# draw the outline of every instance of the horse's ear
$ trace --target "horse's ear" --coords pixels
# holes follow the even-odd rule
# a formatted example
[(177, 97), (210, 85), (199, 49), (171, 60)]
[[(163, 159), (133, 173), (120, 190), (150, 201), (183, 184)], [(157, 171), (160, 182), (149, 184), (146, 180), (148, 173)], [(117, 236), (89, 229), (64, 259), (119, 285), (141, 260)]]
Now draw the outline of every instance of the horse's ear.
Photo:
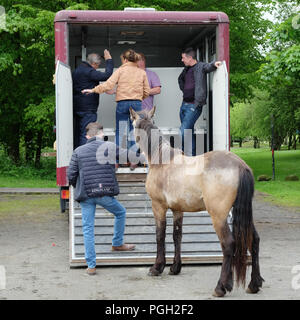
[(137, 111), (136, 113), (132, 107), (131, 107), (129, 108), (131, 121), (134, 121), (139, 119), (139, 114), (138, 116)]
[(153, 118), (156, 108), (156, 106), (152, 106), (154, 107), (149, 111), (149, 114), (150, 118)]

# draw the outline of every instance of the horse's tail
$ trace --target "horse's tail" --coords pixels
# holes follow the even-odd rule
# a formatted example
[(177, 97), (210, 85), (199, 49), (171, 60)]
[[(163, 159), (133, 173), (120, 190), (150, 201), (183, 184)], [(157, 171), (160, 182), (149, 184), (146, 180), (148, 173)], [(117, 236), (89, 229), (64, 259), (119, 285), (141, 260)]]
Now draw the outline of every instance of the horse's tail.
[(252, 243), (253, 227), (252, 202), (253, 197), (254, 193), (254, 178), (251, 169), (244, 166), (240, 168), (239, 177), (239, 182), (236, 199), (233, 206), (233, 209), (232, 216), (233, 214), (232, 231), (235, 243), (235, 249), (233, 261), (233, 266), (235, 270), (237, 284), (238, 286), (241, 282), (244, 287), (245, 283), (247, 264), (247, 249), (251, 250)]

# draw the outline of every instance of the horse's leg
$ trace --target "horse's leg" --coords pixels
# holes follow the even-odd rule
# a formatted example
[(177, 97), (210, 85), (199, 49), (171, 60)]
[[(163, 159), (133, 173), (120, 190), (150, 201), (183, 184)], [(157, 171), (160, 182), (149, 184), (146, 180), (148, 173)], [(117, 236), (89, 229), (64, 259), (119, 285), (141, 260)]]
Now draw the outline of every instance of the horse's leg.
[(262, 286), (262, 282), (265, 280), (260, 276), (259, 257), (259, 242), (260, 240), (257, 232), (254, 226), (255, 225), (252, 225), (253, 233), (251, 249), (250, 247), (249, 250), (251, 252), (252, 260), (252, 265), (251, 280), (247, 289), (247, 293), (257, 293)]
[(176, 275), (180, 273), (181, 269), (181, 248), (182, 232), (183, 216), (183, 212), (173, 212), (173, 238), (175, 249), (174, 259), (173, 264), (170, 268), (169, 274), (174, 275)]
[(226, 291), (231, 291), (233, 287), (233, 270), (232, 266), (233, 264), (234, 244), (234, 240), (231, 232), (228, 225), (227, 220), (227, 214), (217, 214), (212, 210), (207, 209), (212, 219), (213, 225), (220, 242), (223, 254), (223, 260), (221, 273), (220, 278), (213, 294), (216, 297), (223, 297), (226, 293)]
[(219, 297), (223, 297), (226, 293), (226, 291), (231, 291), (233, 287), (233, 274), (232, 269), (234, 249), (234, 239), (230, 230), (226, 219), (221, 221), (216, 217), (212, 217), (214, 227), (219, 239), (221, 246), (223, 254), (223, 260), (220, 278), (218, 282), (213, 295)]
[(154, 276), (156, 276), (162, 273), (165, 267), (166, 262), (165, 255), (165, 246), (166, 224), (166, 214), (167, 208), (164, 208), (160, 203), (152, 201), (152, 207), (156, 223), (156, 233), (157, 251), (157, 255), (155, 263), (150, 269), (149, 271), (149, 275)]

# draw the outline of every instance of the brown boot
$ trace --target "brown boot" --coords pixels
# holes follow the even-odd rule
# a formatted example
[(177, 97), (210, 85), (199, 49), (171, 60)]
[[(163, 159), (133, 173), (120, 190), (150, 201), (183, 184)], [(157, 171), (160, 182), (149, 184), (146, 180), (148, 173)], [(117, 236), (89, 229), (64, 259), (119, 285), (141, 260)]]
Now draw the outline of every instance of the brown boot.
[(86, 271), (88, 275), (95, 275), (96, 273), (96, 268), (87, 268)]
[(135, 249), (135, 245), (131, 244), (124, 244), (120, 246), (112, 246), (112, 251), (131, 251)]

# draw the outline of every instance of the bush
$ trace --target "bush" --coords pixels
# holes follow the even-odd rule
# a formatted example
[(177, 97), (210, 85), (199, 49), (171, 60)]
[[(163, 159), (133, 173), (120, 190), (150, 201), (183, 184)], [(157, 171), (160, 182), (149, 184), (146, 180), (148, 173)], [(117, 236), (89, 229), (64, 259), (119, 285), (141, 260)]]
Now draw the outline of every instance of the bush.
[(295, 175), (290, 175), (285, 177), (285, 181), (299, 181), (299, 177)]
[(16, 165), (5, 153), (3, 149), (0, 148), (0, 174), (1, 176), (30, 179), (35, 178), (49, 180), (56, 180), (56, 157), (46, 158), (41, 158), (39, 169), (35, 167), (33, 162), (29, 164), (25, 164), (25, 161), (21, 160), (20, 164)]

